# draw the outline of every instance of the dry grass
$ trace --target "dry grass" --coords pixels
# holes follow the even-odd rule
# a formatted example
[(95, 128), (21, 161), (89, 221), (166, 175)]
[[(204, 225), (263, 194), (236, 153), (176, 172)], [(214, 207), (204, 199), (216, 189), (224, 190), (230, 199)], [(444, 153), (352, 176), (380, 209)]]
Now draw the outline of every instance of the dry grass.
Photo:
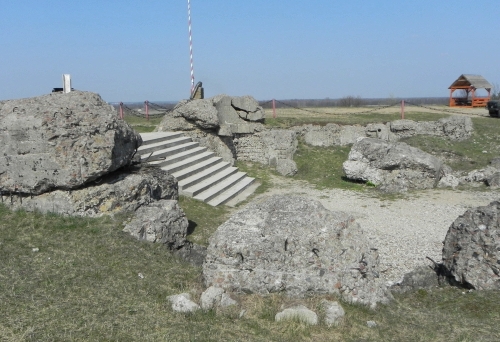
[[(0, 204), (0, 341), (496, 341), (500, 340), (498, 329), (500, 322), (500, 295), (499, 291), (462, 293), (461, 289), (447, 288), (421, 291), (399, 296), (390, 304), (373, 311), (364, 307), (342, 303), (347, 314), (340, 326), (328, 327), (323, 324), (311, 327), (299, 322), (274, 323), (275, 314), (289, 305), (296, 304), (297, 300), (278, 294), (266, 296), (238, 295), (239, 306), (223, 310), (181, 314), (173, 312), (166, 300), (167, 296), (189, 291), (197, 301), (203, 289), (200, 269), (175, 258), (162, 246), (139, 242), (121, 232), (123, 218), (82, 219), (13, 211)], [(231, 209), (209, 207), (187, 198), (181, 198), (180, 203), (191, 222), (192, 233), (188, 239), (206, 245), (209, 235), (231, 214)], [(496, 126), (500, 120), (485, 122), (476, 125), (479, 129), (472, 141), (483, 145), (496, 146)], [(319, 304), (323, 298), (335, 300), (334, 296), (311, 296), (299, 302), (320, 313)], [(319, 149), (299, 150), (299, 159), (309, 156), (316, 158), (345, 151), (335, 152)], [(333, 183), (321, 183), (321, 170), (312, 170), (303, 178), (322, 186), (340, 186)], [(267, 169), (250, 164), (245, 166), (250, 173), (265, 174)], [(377, 327), (369, 329), (365, 323), (369, 320), (377, 321)], [(272, 188), (273, 184), (268, 178), (263, 190)], [(326, 122), (332, 118), (319, 116), (314, 120)], [(343, 158), (333, 156), (331, 161), (337, 163)], [(324, 175), (332, 172), (324, 166)]]

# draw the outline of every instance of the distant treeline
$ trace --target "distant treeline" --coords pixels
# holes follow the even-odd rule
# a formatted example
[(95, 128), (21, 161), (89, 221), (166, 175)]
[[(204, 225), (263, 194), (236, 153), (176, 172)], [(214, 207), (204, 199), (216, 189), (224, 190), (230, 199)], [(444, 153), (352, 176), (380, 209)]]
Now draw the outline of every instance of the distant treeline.
[[(324, 99), (299, 99), (277, 100), (275, 101), (276, 108), (293, 107), (305, 108), (324, 107), (350, 107), (373, 106), (382, 106), (399, 104), (402, 100), (419, 105), (449, 105), (449, 97), (430, 97), (408, 98), (365, 98), (349, 96), (337, 99), (332, 99), (328, 98)], [(271, 108), (273, 103), (269, 100), (265, 101), (258, 101), (265, 108)]]
[[(332, 99), (328, 98), (324, 99), (275, 99), (276, 108), (295, 107), (303, 108), (326, 107), (351, 107), (374, 106), (382, 106), (399, 104), (402, 100), (419, 105), (449, 105), (449, 97), (429, 97), (407, 98), (364, 98), (352, 96), (347, 96), (339, 99)], [(178, 103), (174, 102), (169, 102), (159, 101), (151, 104), (151, 108), (157, 106), (161, 106), (162, 109), (171, 109)], [(128, 107), (134, 109), (144, 109), (144, 102), (125, 102), (124, 104)], [(263, 100), (258, 103), (265, 108), (272, 108), (272, 104), (271, 100)], [(116, 109), (120, 105), (117, 103), (111, 103)]]

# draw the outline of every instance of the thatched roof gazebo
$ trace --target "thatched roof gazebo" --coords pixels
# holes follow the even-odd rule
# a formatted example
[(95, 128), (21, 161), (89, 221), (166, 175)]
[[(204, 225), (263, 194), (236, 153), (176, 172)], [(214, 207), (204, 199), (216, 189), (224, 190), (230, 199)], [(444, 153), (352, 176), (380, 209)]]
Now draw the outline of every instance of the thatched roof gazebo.
[[(479, 75), (463, 74), (449, 87), (450, 91), (450, 101), (449, 103), (450, 107), (486, 107), (487, 102), (491, 99), (491, 89), (494, 87), (485, 79)], [(476, 91), (478, 89), (485, 89), (489, 95), (486, 96), (477, 96)], [(454, 96), (453, 93), (458, 90), (458, 96)]]

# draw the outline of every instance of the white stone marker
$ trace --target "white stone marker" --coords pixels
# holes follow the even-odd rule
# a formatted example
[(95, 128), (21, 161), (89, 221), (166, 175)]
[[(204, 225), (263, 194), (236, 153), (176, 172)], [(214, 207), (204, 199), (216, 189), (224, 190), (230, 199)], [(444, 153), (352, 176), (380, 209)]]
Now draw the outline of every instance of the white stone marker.
[(70, 74), (64, 74), (62, 75), (63, 83), (63, 93), (67, 93), (71, 92), (71, 78)]

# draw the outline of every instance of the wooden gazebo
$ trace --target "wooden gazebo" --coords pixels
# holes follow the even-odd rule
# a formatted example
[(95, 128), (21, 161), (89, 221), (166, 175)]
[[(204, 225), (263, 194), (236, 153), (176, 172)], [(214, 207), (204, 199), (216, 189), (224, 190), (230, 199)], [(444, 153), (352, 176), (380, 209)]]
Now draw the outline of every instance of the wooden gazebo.
[[(491, 96), (491, 89), (494, 87), (485, 79), (479, 75), (462, 74), (449, 88), (450, 90), (450, 101), (449, 103), (450, 107), (485, 107)], [(478, 89), (485, 89), (489, 95), (486, 96), (477, 96), (476, 91)], [(454, 92), (458, 90), (458, 94), (454, 96)]]

